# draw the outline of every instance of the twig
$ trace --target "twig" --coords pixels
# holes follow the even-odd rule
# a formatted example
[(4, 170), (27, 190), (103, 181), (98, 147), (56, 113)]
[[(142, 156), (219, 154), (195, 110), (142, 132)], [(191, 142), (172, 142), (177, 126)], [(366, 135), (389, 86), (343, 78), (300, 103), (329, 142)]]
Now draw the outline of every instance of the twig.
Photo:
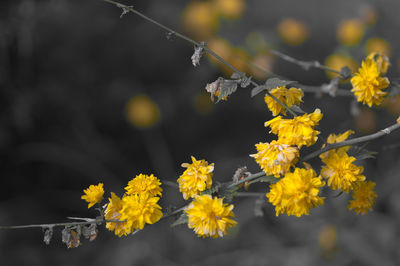
[(332, 149), (338, 148), (340, 147), (352, 145), (369, 141), (380, 138), (381, 137), (387, 135), (396, 130), (400, 128), (400, 125), (396, 123), (396, 124), (369, 135), (357, 138), (351, 139), (341, 142), (327, 145), (327, 146), (320, 150), (318, 150), (312, 153), (307, 155), (301, 160), (302, 162), (307, 161), (315, 157), (319, 156), (319, 155)]
[(263, 176), (266, 174), (263, 172), (259, 172), (254, 174), (253, 174), (245, 178), (233, 183), (228, 186), (228, 188), (232, 188), (239, 185), (252, 180)]
[(324, 65), (323, 65), (317, 61), (305, 61), (299, 60), (287, 55), (275, 50), (271, 49), (269, 51), (273, 54), (279, 57), (284, 60), (294, 64), (298, 65), (303, 68), (303, 69), (308, 70), (311, 68), (316, 68), (328, 71), (341, 75), (341, 72), (330, 68)]
[[(170, 34), (182, 39), (198, 47), (201, 47), (231, 69), (236, 73), (242, 78), (246, 77), (245, 73), (241, 72), (232, 65), (210, 49), (205, 45), (194, 40), (180, 33), (175, 31), (168, 27), (148, 17), (142, 13), (130, 6), (125, 5), (112, 0), (102, 0), (123, 9), (124, 14), (129, 11), (152, 23), (165, 30)], [(294, 116), (297, 116), (295, 112), (285, 104), (278, 99), (267, 91), (265, 92), (287, 110), (291, 114)], [(256, 87), (260, 85), (255, 82), (251, 80), (251, 84)]]
[(237, 192), (239, 193), (235, 194), (235, 197), (261, 197), (265, 196), (266, 193), (258, 192)]
[(67, 227), (83, 225), (94, 224), (101, 224), (105, 222), (123, 222), (125, 221), (115, 220), (110, 220), (96, 219), (92, 219), (92, 221), (76, 222), (59, 223), (45, 224), (34, 224), (28, 225), (8, 226), (0, 226), (0, 229), (15, 229), (34, 228), (40, 228), (59, 227)]

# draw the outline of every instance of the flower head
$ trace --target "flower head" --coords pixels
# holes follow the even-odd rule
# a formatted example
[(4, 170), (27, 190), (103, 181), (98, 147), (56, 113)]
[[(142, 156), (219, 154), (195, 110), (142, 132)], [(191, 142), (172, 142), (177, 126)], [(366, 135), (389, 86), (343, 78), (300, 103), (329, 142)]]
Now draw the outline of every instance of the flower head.
[[(356, 133), (352, 130), (347, 130), (347, 131), (341, 134), (335, 135), (337, 134), (330, 134), (327, 139), (327, 143), (330, 144), (332, 144), (342, 142), (346, 140), (350, 135)], [(320, 157), (321, 159), (327, 157), (330, 153), (334, 152), (343, 153), (341, 152), (346, 152), (349, 150), (350, 146), (345, 146), (335, 149), (333, 149), (321, 154)], [(325, 145), (322, 146), (325, 147)]]
[(206, 194), (201, 196), (197, 195), (190, 205), (185, 209), (185, 211), (188, 217), (188, 227), (194, 229), (197, 235), (203, 237), (211, 237), (213, 238), (222, 237), (227, 234), (227, 230), (238, 223), (229, 217), (234, 217), (232, 210), (234, 206), (223, 203), (223, 199), (215, 197), (213, 199), (210, 195)]
[(319, 192), (319, 188), (326, 184), (322, 181), (320, 177), (317, 177), (315, 172), (313, 169), (305, 170), (307, 169), (296, 168), (293, 173), (287, 173), (284, 178), (280, 179), (277, 183), (270, 185), (270, 192), (266, 195), (270, 202), (275, 206), (276, 214), (277, 216), (282, 213), (286, 213), (288, 215), (294, 215), (298, 217), (309, 214), (309, 209), (322, 205), (324, 201), (323, 197), (318, 196)]
[(81, 198), (82, 199), (89, 203), (88, 206), (88, 208), (90, 208), (95, 204), (99, 202), (102, 198), (104, 193), (103, 184), (104, 183), (100, 183), (97, 185), (90, 185), (89, 188), (85, 189), (84, 191), (85, 195), (82, 195)]
[(381, 75), (385, 75), (390, 65), (389, 59), (387, 56), (379, 54), (375, 52), (371, 52), (367, 57), (367, 59), (369, 59), (373, 61), (377, 64), (378, 71)]
[[(109, 198), (109, 202), (105, 211), (105, 219), (108, 220), (121, 220), (122, 201), (115, 193), (111, 192), (111, 198)], [(114, 231), (117, 236), (121, 237), (122, 235), (126, 235), (130, 233), (131, 233), (130, 228), (127, 227), (126, 222), (107, 222), (106, 224), (106, 228), (111, 231)]]
[(212, 178), (214, 167), (213, 163), (209, 165), (207, 161), (203, 160), (197, 160), (192, 155), (192, 164), (184, 163), (183, 162), (182, 167), (187, 168), (182, 175), (178, 178), (179, 188), (182, 193), (185, 200), (193, 197), (203, 191), (210, 188), (212, 184)]
[(162, 191), (161, 184), (160, 180), (152, 174), (150, 176), (148, 175), (140, 174), (133, 179), (128, 182), (128, 186), (126, 187), (125, 188), (127, 194), (130, 195), (135, 194), (148, 193), (152, 196), (160, 196), (162, 195)]
[(376, 203), (375, 202), (377, 195), (375, 191), (374, 190), (376, 183), (371, 181), (366, 181), (368, 182), (358, 182), (353, 191), (353, 199), (349, 201), (349, 203), (348, 208), (358, 214), (365, 214), (370, 210), (372, 210), (372, 206)]
[(382, 102), (387, 92), (382, 91), (390, 85), (388, 78), (380, 76), (388, 69), (382, 58), (382, 63), (379, 59), (371, 58), (367, 57), (365, 61), (363, 61), (361, 66), (358, 71), (351, 80), (353, 88), (351, 91), (356, 95), (357, 101), (366, 104), (370, 107), (374, 104), (379, 106)]
[(356, 159), (355, 157), (349, 156), (345, 153), (336, 151), (334, 151), (321, 160), (327, 165), (322, 166), (321, 172), (321, 176), (328, 179), (328, 185), (333, 189), (337, 190), (341, 190), (347, 193), (354, 188), (355, 184), (359, 181), (364, 181), (366, 176), (362, 175), (363, 170), (363, 166), (357, 166), (353, 163)]
[(160, 198), (158, 197), (153, 197), (148, 193), (144, 193), (140, 194), (136, 194), (124, 196), (122, 200), (122, 204), (121, 215), (120, 220), (126, 220), (126, 230), (131, 233), (136, 229), (143, 229), (146, 224), (153, 224), (159, 220), (160, 220), (163, 215), (161, 211), (161, 207), (157, 203)]
[(295, 117), (292, 119), (283, 119), (279, 116), (265, 123), (265, 126), (270, 126), (271, 132), (278, 135), (278, 140), (280, 143), (284, 143), (288, 145), (295, 145), (300, 148), (304, 145), (309, 146), (313, 144), (317, 141), (318, 137), (316, 136), (321, 132), (314, 130), (314, 127), (317, 126), (323, 115), (320, 110), (321, 109), (316, 109), (313, 113)]
[[(294, 105), (298, 105), (302, 102), (302, 98), (304, 95), (302, 90), (301, 89), (293, 88), (288, 89), (284, 86), (273, 89), (269, 93), (274, 96), (289, 107), (289, 108), (293, 106)], [(264, 99), (266, 104), (267, 104), (269, 109), (273, 114), (275, 116), (281, 113), (286, 116), (286, 109), (272, 98), (272, 97), (267, 94), (266, 94)]]
[(293, 147), (286, 144), (282, 144), (274, 140), (270, 143), (259, 143), (255, 145), (258, 152), (250, 156), (254, 158), (267, 175), (274, 175), (275, 177), (279, 177), (286, 174), (290, 169), (293, 166), (297, 163), (299, 155), (299, 151), (297, 147)]

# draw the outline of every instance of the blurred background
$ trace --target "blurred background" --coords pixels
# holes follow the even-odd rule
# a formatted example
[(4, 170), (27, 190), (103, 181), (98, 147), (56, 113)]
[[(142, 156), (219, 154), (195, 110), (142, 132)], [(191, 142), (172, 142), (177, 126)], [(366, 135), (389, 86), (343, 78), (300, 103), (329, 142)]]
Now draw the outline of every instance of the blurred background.
[[(204, 87), (220, 76), (230, 77), (231, 71), (206, 55), (196, 69), (191, 64), (192, 46), (134, 15), (127, 14), (120, 20), (121, 9), (99, 0), (82, 1), (64, 0), (2, 0), (0, 6), (0, 225), (12, 225), (63, 222), (67, 216), (94, 217), (98, 214), (81, 200), (82, 190), (91, 184), (104, 183), (107, 199), (112, 191), (121, 196), (128, 181), (140, 173), (153, 173), (162, 180), (175, 181), (183, 171), (181, 163), (190, 161), (190, 155), (215, 163), (214, 182), (229, 181), (238, 167), (245, 166), (253, 173), (261, 171), (250, 155), (256, 152), (254, 144), (272, 140), (263, 123), (272, 118), (261, 94), (251, 99), (249, 89), (240, 89), (225, 101), (214, 105)], [(255, 198), (239, 198), (234, 201), (238, 226), (222, 239), (201, 239), (185, 226), (170, 227), (171, 219), (147, 227), (136, 235), (119, 238), (102, 227), (95, 242), (84, 241), (81, 247), (69, 250), (61, 242), (60, 232), (57, 228), (49, 247), (43, 243), (43, 232), (39, 229), (0, 231), (0, 260), (2, 265), (287, 265), (400, 265), (400, 186), (399, 169), (400, 133), (396, 132), (367, 145), (367, 149), (379, 152), (376, 158), (358, 162), (364, 166), (367, 179), (375, 181), (378, 198), (373, 212), (360, 217), (347, 209), (349, 194), (334, 198), (330, 195), (323, 206), (312, 210), (310, 216), (300, 218), (275, 215), (273, 207), (264, 201), (262, 218), (254, 215)], [(383, 53), (390, 58), (392, 64), (387, 75), (394, 85), (399, 73), (399, 52), (400, 2), (395, 0), (277, 1), (231, 0), (184, 1), (149, 0), (145, 1), (123, 1), (159, 21), (199, 41), (206, 41), (209, 47), (242, 71), (249, 73), (261, 83), (275, 73), (304, 84), (318, 86), (329, 81), (334, 76), (318, 69), (308, 71), (275, 57), (268, 50), (272, 48), (302, 60), (317, 60), (337, 70), (346, 65), (355, 71), (363, 58), (372, 51)], [(306, 94), (302, 108), (308, 113), (319, 107), (325, 115), (319, 127), (322, 137), (352, 129), (361, 136), (391, 125), (400, 114), (400, 97), (395, 85), (383, 106), (376, 109), (354, 104), (351, 97), (332, 97), (320, 93)], [(161, 206), (182, 206), (184, 202), (177, 188), (165, 186)], [(266, 192), (266, 184), (258, 184), (251, 187), (251, 191)], [(302, 148), (303, 155), (321, 147), (319, 142), (315, 147)], [(319, 172), (320, 163), (317, 159), (311, 162)], [(349, 83), (342, 83), (341, 88), (350, 90)]]

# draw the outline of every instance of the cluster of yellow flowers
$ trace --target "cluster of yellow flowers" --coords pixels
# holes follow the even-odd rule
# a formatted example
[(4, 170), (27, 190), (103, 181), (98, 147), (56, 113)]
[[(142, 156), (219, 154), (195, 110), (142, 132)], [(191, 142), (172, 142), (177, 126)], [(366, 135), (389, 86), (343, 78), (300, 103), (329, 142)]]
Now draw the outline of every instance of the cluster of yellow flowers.
[[(111, 198), (109, 198), (109, 202), (104, 206), (104, 216), (107, 221), (116, 220), (115, 222), (107, 222), (106, 227), (120, 237), (123, 235), (127, 235), (132, 233), (136, 230), (140, 230), (144, 228), (145, 224), (153, 224), (161, 219), (163, 215), (161, 206), (157, 205), (159, 200), (162, 195), (161, 181), (153, 175), (148, 175), (140, 174), (131, 180), (125, 189), (126, 191), (122, 198), (119, 198), (115, 193), (111, 192)], [(86, 194), (81, 197), (89, 203), (89, 208), (95, 204), (101, 202), (104, 192), (102, 182), (96, 186), (92, 185), (83, 192)]]
[[(324, 198), (319, 195), (320, 188), (326, 185), (323, 179), (327, 179), (327, 184), (332, 190), (338, 190), (348, 193), (353, 189), (353, 197), (348, 208), (358, 213), (364, 214), (371, 209), (375, 201), (376, 194), (373, 190), (375, 183), (368, 181), (368, 187), (363, 174), (363, 167), (355, 165), (356, 158), (348, 155), (349, 146), (331, 150), (320, 155), (323, 164), (319, 177), (309, 164), (304, 164), (305, 169), (297, 167), (300, 149), (304, 146), (310, 146), (316, 143), (320, 132), (315, 129), (324, 115), (317, 108), (313, 113), (296, 116), (291, 119), (278, 116), (266, 122), (264, 126), (272, 128), (270, 132), (277, 135), (279, 139), (266, 143), (261, 143), (256, 144), (257, 153), (251, 155), (264, 171), (267, 176), (274, 176), (278, 181), (270, 186), (270, 190), (266, 195), (268, 199), (275, 207), (276, 215), (284, 213), (288, 215), (300, 216), (309, 214), (310, 209), (323, 204)], [(270, 90), (271, 94), (277, 98), (289, 108), (302, 102), (303, 93), (301, 89), (293, 88), (288, 89), (284, 86)], [(385, 73), (388, 65), (384, 57), (373, 54), (366, 59), (375, 65), (377, 73)], [(265, 101), (274, 116), (281, 114), (286, 115), (286, 110), (267, 94), (265, 97)], [(349, 130), (340, 135), (331, 134), (326, 141), (330, 144), (344, 141), (355, 131)], [(377, 85), (375, 81), (367, 80), (373, 84)]]
[(237, 224), (237, 222), (230, 218), (235, 216), (232, 210), (234, 206), (223, 203), (223, 198), (213, 197), (211, 195), (205, 194), (201, 195), (206, 189), (210, 189), (212, 184), (212, 177), (214, 168), (214, 164), (208, 164), (208, 162), (204, 160), (197, 160), (192, 156), (192, 164), (185, 163), (181, 166), (187, 169), (183, 173), (178, 180), (180, 191), (182, 192), (184, 199), (194, 198), (192, 202), (185, 208), (185, 212), (188, 218), (188, 226), (199, 236), (217, 238), (227, 234), (227, 230)]

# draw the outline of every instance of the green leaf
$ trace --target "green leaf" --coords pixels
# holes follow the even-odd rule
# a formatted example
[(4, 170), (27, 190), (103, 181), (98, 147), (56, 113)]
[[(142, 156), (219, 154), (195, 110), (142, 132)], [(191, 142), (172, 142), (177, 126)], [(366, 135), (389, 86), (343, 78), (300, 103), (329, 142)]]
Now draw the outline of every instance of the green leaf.
[(170, 226), (172, 227), (176, 227), (175, 226), (183, 224), (188, 223), (188, 217), (186, 213), (187, 212), (183, 212), (179, 217), (179, 218), (174, 221)]
[(271, 78), (266, 81), (265, 85), (268, 90), (274, 89), (278, 87), (286, 86), (297, 82), (295, 81), (290, 81), (282, 80), (278, 78)]

